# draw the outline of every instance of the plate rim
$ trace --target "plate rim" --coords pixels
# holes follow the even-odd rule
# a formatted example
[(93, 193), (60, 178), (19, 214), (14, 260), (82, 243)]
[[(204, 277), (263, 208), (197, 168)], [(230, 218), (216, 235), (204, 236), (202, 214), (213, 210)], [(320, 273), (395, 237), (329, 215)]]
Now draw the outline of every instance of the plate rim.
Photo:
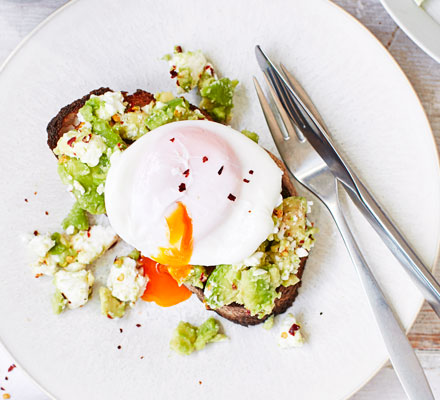
[[(393, 5), (393, 0), (380, 0), (382, 5), (393, 20), (398, 26), (416, 45), (437, 62), (440, 63), (440, 46), (435, 46), (434, 42), (427, 43), (425, 40), (425, 34), (416, 28), (414, 30), (414, 24), (406, 22), (404, 16), (401, 15), (405, 12), (400, 13)], [(415, 20), (428, 24), (432, 27), (436, 27), (436, 31), (433, 36), (437, 33), (437, 36), (440, 36), (440, 24), (431, 17), (423, 8), (418, 6), (411, 1), (407, 6), (403, 3), (403, 7), (413, 8), (412, 12), (413, 16), (418, 15)]]
[[(397, 68), (401, 73), (416, 99), (421, 109), (429, 127), (430, 137), (434, 151), (434, 158), (437, 164), (437, 172), (440, 177), (440, 151), (437, 147), (432, 127), (422, 103), (412, 84), (406, 74), (387, 48), (380, 41), (373, 32), (369, 29), (360, 21), (341, 6), (332, 0), (320, 0), (337, 9), (350, 19), (362, 30), (374, 40), (385, 55)], [(59, 14), (80, 0), (67, 0), (66, 3), (56, 9), (38, 24), (21, 40), (0, 65), (0, 76), (10, 62), (15, 56), (33, 36)], [(55, 396), (39, 382), (36, 379), (15, 357), (0, 336), (0, 342), (7, 354), (11, 356), (19, 367), (24, 373), (34, 384), (38, 388), (51, 399), (57, 400)], [(398, 20), (386, 5), (388, 0), (379, 0), (385, 9), (402, 30), (424, 51), (435, 60), (440, 63), (440, 55), (433, 55), (399, 24)], [(389, 360), (388, 356), (378, 366), (369, 377), (350, 393), (339, 400), (347, 400), (357, 393), (375, 377), (386, 364)], [(440, 241), (438, 241), (435, 255), (431, 272), (434, 273), (440, 268)], [(422, 297), (417, 313), (406, 331), (406, 335), (411, 330), (426, 300)]]

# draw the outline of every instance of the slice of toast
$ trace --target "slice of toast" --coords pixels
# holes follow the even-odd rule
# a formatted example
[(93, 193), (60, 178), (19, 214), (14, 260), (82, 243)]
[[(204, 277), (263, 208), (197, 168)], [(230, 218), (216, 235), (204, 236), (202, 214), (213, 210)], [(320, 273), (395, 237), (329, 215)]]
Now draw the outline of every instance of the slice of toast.
[[(77, 116), (79, 109), (83, 107), (87, 100), (93, 95), (99, 96), (111, 90), (111, 89), (102, 87), (92, 91), (81, 98), (62, 108), (54, 118), (49, 123), (47, 127), (48, 138), (47, 143), (50, 149), (53, 150), (57, 145), (59, 139), (68, 131), (78, 125)], [(135, 106), (142, 107), (154, 100), (154, 96), (150, 93), (139, 89), (134, 93), (128, 96), (127, 92), (122, 92), (125, 101), (128, 102), (128, 109)]]
[[(54, 118), (49, 123), (47, 127), (48, 138), (47, 142), (50, 149), (53, 150), (57, 145), (58, 140), (68, 131), (78, 125), (77, 114), (79, 110), (92, 95), (99, 96), (112, 89), (102, 87), (92, 91), (81, 98), (62, 108)], [(248, 310), (238, 304), (233, 303), (215, 310), (221, 316), (231, 321), (245, 326), (258, 324), (263, 322), (270, 316), (267, 316), (261, 319), (256, 316), (251, 316)], [(284, 312), (290, 307), (298, 293), (307, 257), (303, 257), (297, 275), (300, 280), (298, 283), (289, 287), (280, 287), (279, 290), (282, 294), (280, 298), (275, 301), (275, 305), (272, 314), (276, 315)], [(270, 156), (283, 172), (282, 183), (282, 194), (283, 198), (295, 196), (296, 192), (284, 163), (279, 160), (276, 156), (269, 152)], [(150, 93), (139, 89), (134, 93), (129, 96), (126, 92), (122, 92), (124, 98), (128, 103), (128, 108), (136, 106), (142, 107), (154, 100), (154, 96)], [(189, 285), (186, 286), (203, 302), (204, 298), (203, 290)], [(204, 111), (199, 109), (208, 119), (212, 120)], [(191, 109), (196, 109), (197, 107), (190, 105)]]
[[(256, 316), (252, 316), (248, 310), (243, 306), (236, 303), (233, 303), (214, 310), (219, 315), (233, 322), (244, 326), (261, 324), (270, 316), (268, 315), (261, 319)], [(275, 306), (272, 312), (273, 315), (277, 315), (286, 311), (292, 304), (298, 293), (298, 290), (301, 284), (301, 280), (307, 258), (308, 257), (302, 257), (297, 275), (300, 281), (294, 285), (287, 287), (280, 286), (281, 297), (275, 301)], [(282, 194), (283, 198), (297, 195), (295, 188), (289, 178), (289, 174), (283, 162), (279, 160), (276, 156), (269, 152), (270, 155), (274, 161), (283, 172), (282, 183)], [(200, 301), (204, 302), (204, 297), (203, 290), (199, 288), (190, 285), (186, 285), (192, 292), (196, 294)]]

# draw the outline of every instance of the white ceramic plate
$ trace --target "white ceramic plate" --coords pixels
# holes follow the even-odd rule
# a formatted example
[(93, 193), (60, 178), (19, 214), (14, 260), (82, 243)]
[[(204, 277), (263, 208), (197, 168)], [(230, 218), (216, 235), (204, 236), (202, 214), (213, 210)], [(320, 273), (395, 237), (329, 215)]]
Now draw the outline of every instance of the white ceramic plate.
[[(202, 49), (223, 74), (240, 80), (233, 126), (259, 131), (264, 145), (274, 149), (252, 86), (252, 74), (260, 75), (254, 57), (254, 45), (260, 43), (274, 60), (282, 60), (303, 83), (329, 126), (339, 146), (430, 266), (434, 264), (439, 236), (440, 200), (438, 161), (428, 121), (414, 92), (398, 66), (371, 34), (347, 14), (326, 0), (300, 1), (265, 0), (208, 2), (200, 0), (159, 2), (155, 1), (82, 0), (69, 4), (47, 21), (15, 53), (0, 73), (0, 100), (2, 139), (0, 162), (2, 189), (0, 193), (1, 233), (0, 338), (8, 349), (36, 381), (57, 399), (195, 399), (256, 398), (343, 399), (353, 393), (375, 374), (388, 357), (343, 244), (326, 212), (316, 203), (313, 218), (322, 230), (308, 262), (299, 297), (291, 309), (303, 323), (307, 344), (300, 349), (280, 350), (275, 343), (276, 327), (270, 332), (258, 327), (244, 328), (222, 320), (229, 341), (208, 346), (205, 350), (186, 358), (170, 353), (168, 345), (171, 332), (181, 318), (198, 324), (210, 315), (195, 298), (167, 310), (142, 301), (120, 321), (101, 317), (97, 295), (82, 309), (53, 316), (50, 309), (51, 281), (42, 277), (36, 281), (27, 265), (29, 261), (21, 238), (22, 233), (57, 229), (72, 202), (56, 174), (56, 161), (46, 145), (46, 124), (59, 108), (94, 88), (107, 85), (119, 91), (143, 88), (153, 92), (174, 88), (161, 56), (178, 43), (189, 49)], [(403, 271), (355, 210), (349, 208), (366, 256), (406, 329), (412, 324), (423, 301)], [(99, 281), (105, 268), (97, 266)]]
[(440, 62), (440, 0), (425, 0), (422, 7), (417, 6), (413, 0), (381, 0), (382, 4), (393, 19), (400, 27), (417, 45), (438, 62)]

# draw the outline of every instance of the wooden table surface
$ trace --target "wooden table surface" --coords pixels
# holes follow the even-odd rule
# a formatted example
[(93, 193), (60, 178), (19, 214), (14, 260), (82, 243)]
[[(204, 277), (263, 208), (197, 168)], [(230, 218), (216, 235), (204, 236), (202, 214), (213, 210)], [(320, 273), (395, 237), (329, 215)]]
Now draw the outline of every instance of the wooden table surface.
[[(378, 0), (333, 0), (339, 5), (363, 23), (392, 54), (410, 80), (421, 100), (428, 116), (435, 136), (437, 148), (440, 148), (440, 65), (418, 48), (394, 22), (383, 8)], [(0, 64), (25, 35), (54, 10), (66, 2), (66, 0), (0, 0)], [(425, 370), (436, 397), (440, 399), (440, 321), (426, 304), (410, 332), (409, 337)], [(358, 400), (379, 400), (386, 399), (395, 400), (406, 399), (391, 365), (388, 365), (359, 392), (352, 398)], [(16, 371), (15, 384), (11, 378), (11, 399), (27, 400), (44, 399), (32, 385), (25, 383), (26, 377), (19, 377), (21, 371)], [(12, 361), (0, 352), (0, 374)], [(436, 277), (440, 280), (440, 268), (437, 268)], [(3, 382), (0, 386), (6, 386)]]

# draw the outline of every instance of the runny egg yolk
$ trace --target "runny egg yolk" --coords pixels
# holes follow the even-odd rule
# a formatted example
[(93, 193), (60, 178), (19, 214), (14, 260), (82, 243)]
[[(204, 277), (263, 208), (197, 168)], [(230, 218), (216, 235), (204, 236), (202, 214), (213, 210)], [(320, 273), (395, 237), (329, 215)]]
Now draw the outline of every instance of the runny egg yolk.
[(192, 252), (192, 221), (183, 203), (178, 202), (176, 208), (166, 219), (169, 232), (169, 247), (163, 248), (159, 248), (159, 253), (153, 260), (142, 256), (141, 263), (144, 268), (144, 273), (149, 276), (149, 281), (146, 290), (141, 298), (146, 301), (152, 301), (161, 306), (166, 307), (174, 305), (186, 300), (191, 296), (191, 292), (184, 286), (180, 286), (191, 271), (191, 267), (189, 264)]
[(179, 286), (175, 279), (169, 274), (167, 266), (162, 265), (151, 259), (146, 257), (140, 257), (139, 262), (143, 268), (145, 273), (149, 278), (146, 290), (142, 296), (142, 299), (150, 302), (154, 302), (160, 306), (167, 307), (175, 305), (188, 299), (192, 294), (185, 286)]
[(180, 284), (181, 284), (191, 271), (191, 267), (189, 263), (192, 253), (193, 245), (192, 230), (192, 221), (184, 204), (178, 201), (176, 209), (166, 218), (169, 234), (169, 247), (165, 248), (161, 247), (157, 256), (153, 259), (162, 265), (166, 265), (172, 277)]

